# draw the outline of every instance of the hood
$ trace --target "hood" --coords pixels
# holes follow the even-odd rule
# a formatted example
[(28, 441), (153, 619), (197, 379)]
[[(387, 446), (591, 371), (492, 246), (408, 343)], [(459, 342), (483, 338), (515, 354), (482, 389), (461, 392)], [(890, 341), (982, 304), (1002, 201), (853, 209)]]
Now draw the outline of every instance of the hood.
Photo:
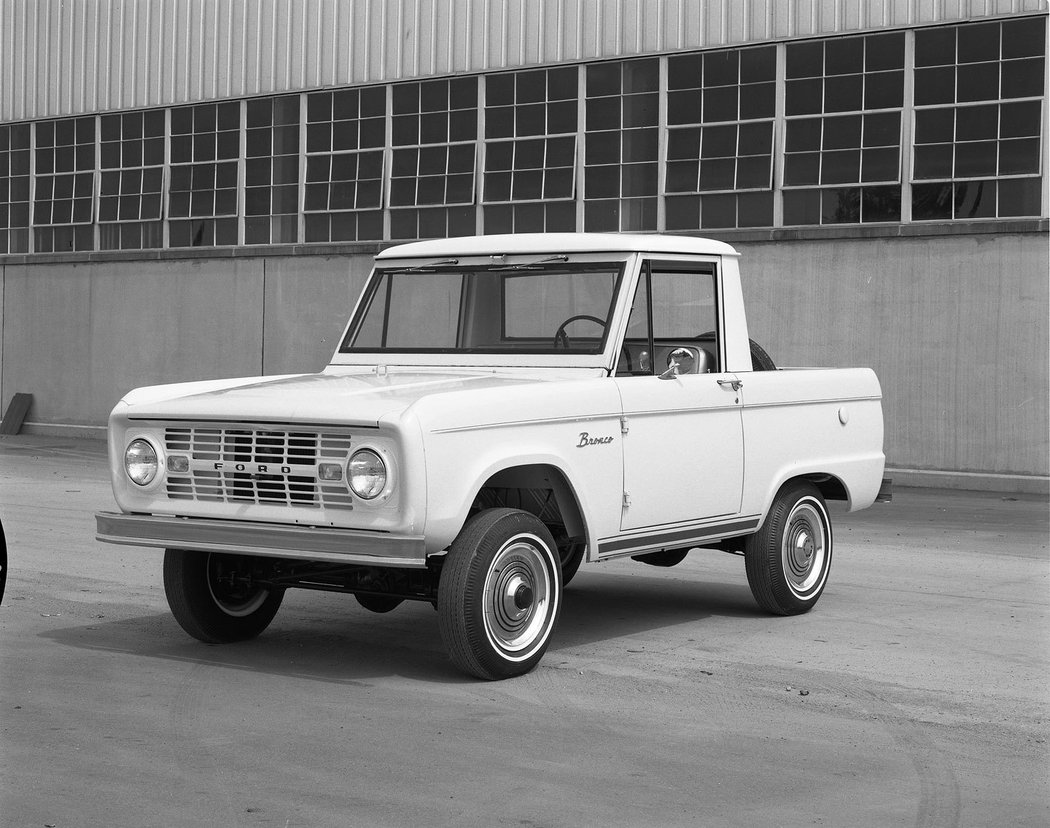
[(131, 393), (125, 399), (128, 407), (122, 414), (133, 419), (296, 422), (323, 423), (377, 426), (384, 417), (396, 416), (418, 400), (429, 395), (455, 391), (514, 386), (543, 380), (535, 376), (482, 374), (476, 373), (394, 372), (381, 375), (372, 372), (355, 374), (313, 374), (231, 381), (236, 385), (209, 383), (205, 390), (189, 385), (158, 386)]

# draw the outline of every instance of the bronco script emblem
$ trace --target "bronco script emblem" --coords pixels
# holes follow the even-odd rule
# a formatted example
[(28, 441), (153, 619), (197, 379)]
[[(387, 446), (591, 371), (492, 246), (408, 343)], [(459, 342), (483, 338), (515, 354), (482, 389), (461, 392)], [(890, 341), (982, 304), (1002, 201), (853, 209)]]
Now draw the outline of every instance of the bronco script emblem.
[(613, 442), (613, 437), (609, 436), (591, 437), (588, 432), (580, 432), (580, 439), (576, 447), (580, 448), (597, 445), (607, 444)]

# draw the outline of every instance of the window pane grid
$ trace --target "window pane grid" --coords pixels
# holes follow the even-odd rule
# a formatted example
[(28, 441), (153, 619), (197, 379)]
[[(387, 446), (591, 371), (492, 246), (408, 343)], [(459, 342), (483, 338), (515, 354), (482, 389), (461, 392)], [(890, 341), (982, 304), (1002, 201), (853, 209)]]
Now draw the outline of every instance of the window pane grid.
[(576, 166), (578, 115), (578, 70), (575, 66), (492, 75), (485, 80), (485, 121), (486, 153), (482, 192), (484, 233), (575, 230)]
[(170, 174), (168, 198), (169, 242), (172, 247), (228, 245), (238, 243), (238, 202), (241, 123), (241, 106), (239, 102), (226, 102), (218, 104), (203, 104), (171, 109)]
[[(911, 201), (903, 215), (916, 222), (1043, 216), (1046, 16), (1028, 15), (952, 25), (572, 65), (456, 77), (0, 125), (0, 254), (78, 250), (405, 239), (465, 234), (483, 232), (532, 232), (546, 230), (691, 230), (774, 226), (774, 196), (779, 207), (776, 226), (902, 221), (901, 198)], [(906, 41), (912, 41), (914, 60), (904, 67)]]
[(991, 21), (916, 32), (915, 39), (915, 75), (914, 148), (912, 156), (912, 219), (916, 221), (993, 218), (1041, 214), (1042, 157), (1041, 145), (1044, 122), (1045, 19)]
[(384, 148), (386, 144), (387, 102), (387, 86), (312, 93), (307, 96), (306, 166), (303, 206), (306, 242), (329, 242), (383, 239)]
[(63, 250), (90, 250), (93, 246), (95, 143), (95, 117), (89, 116), (39, 123), (36, 130), (35, 195), (32, 214), (33, 225), (41, 230), (35, 234), (34, 248), (36, 252), (55, 252)]
[(30, 221), (30, 174), (31, 140), (29, 123), (0, 126), (0, 253), (28, 253), (28, 245)]
[(398, 84), (392, 87), (392, 141), (389, 202), (391, 210), (391, 236), (396, 239), (419, 238), (472, 234), (476, 231), (475, 205), (475, 173), (477, 166), (478, 81), (475, 76)]
[(300, 99), (297, 94), (279, 97), (256, 99), (248, 102), (246, 111), (245, 166), (245, 244), (294, 243), (298, 240), (300, 130)]
[(588, 231), (618, 230), (636, 231), (657, 229), (658, 164), (659, 130), (659, 62), (654, 59), (641, 59), (588, 66), (586, 77), (584, 195), (584, 229)]
[(101, 249), (134, 249), (163, 247), (162, 205), (164, 192), (165, 122), (163, 110), (100, 116), (100, 186), (98, 202), (99, 243)]

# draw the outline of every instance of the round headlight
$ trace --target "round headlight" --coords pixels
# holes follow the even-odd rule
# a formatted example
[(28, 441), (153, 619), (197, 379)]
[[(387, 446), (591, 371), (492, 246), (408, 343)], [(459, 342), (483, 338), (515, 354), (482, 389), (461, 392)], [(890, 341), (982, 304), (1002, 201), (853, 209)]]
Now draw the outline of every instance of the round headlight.
[(385, 488), (387, 480), (387, 471), (383, 460), (376, 452), (368, 449), (362, 449), (353, 454), (347, 465), (347, 476), (351, 487), (355, 494), (364, 499), (372, 499), (379, 495)]
[(158, 459), (156, 451), (150, 443), (143, 439), (136, 439), (129, 444), (124, 456), (124, 463), (127, 475), (136, 485), (145, 486), (154, 480), (158, 471)]

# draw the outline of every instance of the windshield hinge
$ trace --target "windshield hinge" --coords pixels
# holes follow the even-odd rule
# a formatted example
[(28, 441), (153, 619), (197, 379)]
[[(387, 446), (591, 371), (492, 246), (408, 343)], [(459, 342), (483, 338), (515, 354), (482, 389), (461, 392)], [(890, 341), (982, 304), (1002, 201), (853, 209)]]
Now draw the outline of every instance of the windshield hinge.
[(628, 434), (629, 430), (629, 424), (627, 416), (620, 416), (620, 423), (621, 433), (624, 435)]

